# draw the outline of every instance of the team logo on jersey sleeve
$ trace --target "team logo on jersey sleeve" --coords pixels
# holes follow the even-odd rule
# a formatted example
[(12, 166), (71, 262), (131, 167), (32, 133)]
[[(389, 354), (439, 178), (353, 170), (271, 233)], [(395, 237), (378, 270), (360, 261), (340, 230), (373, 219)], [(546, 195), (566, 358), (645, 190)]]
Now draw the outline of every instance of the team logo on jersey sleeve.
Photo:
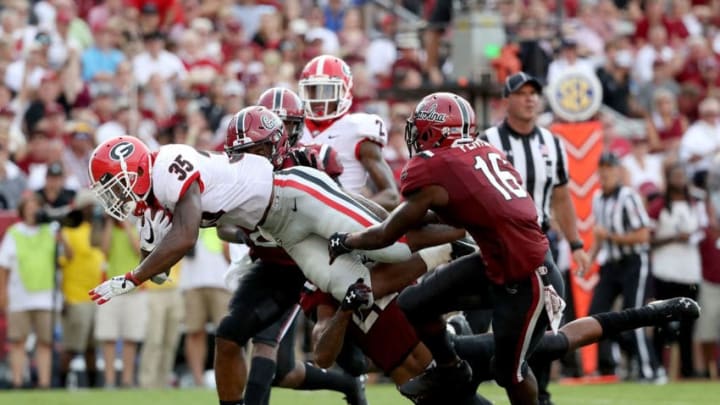
[(111, 149), (109, 154), (110, 158), (116, 161), (125, 160), (133, 154), (135, 147), (132, 143), (128, 142), (120, 142)]
[(548, 84), (546, 91), (547, 98), (552, 109), (555, 114), (566, 121), (575, 122), (587, 120), (593, 117), (599, 110), (602, 104), (603, 93), (602, 86), (597, 76), (577, 69), (567, 69), (561, 73), (558, 77)]
[(437, 112), (437, 107), (438, 107), (437, 103), (432, 103), (427, 110), (418, 111), (415, 118), (421, 120), (437, 122), (441, 123), (446, 122), (447, 114)]

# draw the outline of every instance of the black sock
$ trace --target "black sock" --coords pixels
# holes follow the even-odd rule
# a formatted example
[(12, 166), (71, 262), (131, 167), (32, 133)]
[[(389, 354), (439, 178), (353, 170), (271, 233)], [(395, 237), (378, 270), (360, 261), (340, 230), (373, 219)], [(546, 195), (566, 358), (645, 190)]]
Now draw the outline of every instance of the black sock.
[(237, 400), (225, 401), (221, 400), (219, 401), (219, 405), (244, 405), (244, 403), (243, 399), (239, 399)]
[(622, 332), (642, 327), (651, 326), (663, 318), (651, 308), (646, 306), (644, 307), (627, 309), (617, 312), (609, 312), (592, 315), (600, 324), (603, 330), (602, 339), (613, 337)]
[(550, 362), (554, 360), (562, 358), (567, 352), (569, 348), (569, 342), (567, 336), (560, 330), (557, 335), (549, 334), (544, 334), (531, 357), (539, 359), (537, 360)]
[(345, 373), (332, 370), (321, 369), (305, 363), (305, 380), (295, 389), (300, 390), (319, 390), (324, 389), (342, 392), (347, 395), (353, 393), (357, 386), (355, 378)]
[(245, 403), (249, 405), (263, 405), (265, 397), (268, 397), (271, 385), (276, 373), (276, 362), (268, 358), (256, 356), (252, 358), (250, 371), (244, 397)]

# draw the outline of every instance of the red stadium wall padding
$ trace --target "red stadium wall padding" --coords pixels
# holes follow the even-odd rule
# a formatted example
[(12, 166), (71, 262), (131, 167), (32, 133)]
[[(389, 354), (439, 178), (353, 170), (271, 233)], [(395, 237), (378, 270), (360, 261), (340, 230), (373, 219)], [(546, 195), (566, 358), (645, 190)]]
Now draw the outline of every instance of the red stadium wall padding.
[[(597, 176), (598, 160), (603, 148), (603, 130), (602, 125), (598, 120), (578, 123), (559, 123), (551, 125), (550, 130), (564, 140), (567, 152), (570, 179), (569, 187), (575, 206), (578, 219), (578, 230), (586, 248), (590, 247), (593, 241), (592, 231), (594, 222), (592, 211), (592, 196), (599, 187)], [(574, 303), (578, 317), (586, 316), (588, 313), (593, 290), (598, 280), (598, 266), (594, 264), (583, 278), (576, 276), (571, 277), (571, 286), (574, 299)], [(587, 375), (594, 373), (597, 368), (597, 345), (592, 345), (581, 349), (581, 353), (583, 372)], [(572, 266), (574, 271), (574, 262)]]

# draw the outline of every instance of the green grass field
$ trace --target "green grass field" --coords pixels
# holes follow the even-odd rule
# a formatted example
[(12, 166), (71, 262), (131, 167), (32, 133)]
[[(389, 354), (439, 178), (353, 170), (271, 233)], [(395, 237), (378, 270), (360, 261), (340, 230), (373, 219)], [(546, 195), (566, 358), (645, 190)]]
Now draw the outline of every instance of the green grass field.
[[(635, 384), (615, 384), (572, 386), (552, 385), (551, 390), (557, 405), (713, 405), (720, 404), (720, 383), (675, 383), (662, 386)], [(215, 393), (209, 390), (183, 390), (161, 391), (127, 390), (108, 391), (96, 390), (81, 390), (76, 392), (59, 391), (37, 392), (0, 392), (0, 404), (5, 405), (171, 405), (217, 405)], [(274, 389), (271, 401), (271, 405), (341, 405), (345, 403), (340, 395), (323, 391), (305, 392)], [(408, 404), (391, 385), (373, 385), (368, 388), (368, 396), (371, 405), (385, 405)], [(481, 392), (497, 405), (508, 404), (503, 391), (496, 386), (488, 384), (481, 387)]]

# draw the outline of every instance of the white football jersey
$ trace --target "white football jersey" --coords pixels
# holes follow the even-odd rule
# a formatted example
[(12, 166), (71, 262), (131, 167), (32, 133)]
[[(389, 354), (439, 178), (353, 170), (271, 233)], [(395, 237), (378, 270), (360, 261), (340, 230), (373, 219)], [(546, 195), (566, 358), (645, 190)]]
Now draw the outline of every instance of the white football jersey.
[(300, 141), (303, 144), (326, 144), (335, 149), (344, 168), (343, 172), (338, 179), (344, 188), (352, 192), (359, 192), (366, 185), (368, 174), (359, 159), (359, 145), (364, 141), (368, 140), (384, 147), (387, 143), (387, 129), (381, 117), (375, 114), (357, 113), (344, 115), (335, 121), (327, 128), (315, 133), (306, 125)]
[(194, 181), (198, 182), (201, 190), (202, 218), (201, 227), (209, 227), (221, 223), (233, 224), (253, 230), (262, 217), (269, 203), (273, 187), (273, 168), (268, 159), (256, 155), (244, 154), (231, 158), (226, 153), (201, 151), (187, 145), (174, 144), (160, 147), (154, 161), (152, 172), (153, 193), (158, 202), (166, 209), (172, 212), (181, 197)]

